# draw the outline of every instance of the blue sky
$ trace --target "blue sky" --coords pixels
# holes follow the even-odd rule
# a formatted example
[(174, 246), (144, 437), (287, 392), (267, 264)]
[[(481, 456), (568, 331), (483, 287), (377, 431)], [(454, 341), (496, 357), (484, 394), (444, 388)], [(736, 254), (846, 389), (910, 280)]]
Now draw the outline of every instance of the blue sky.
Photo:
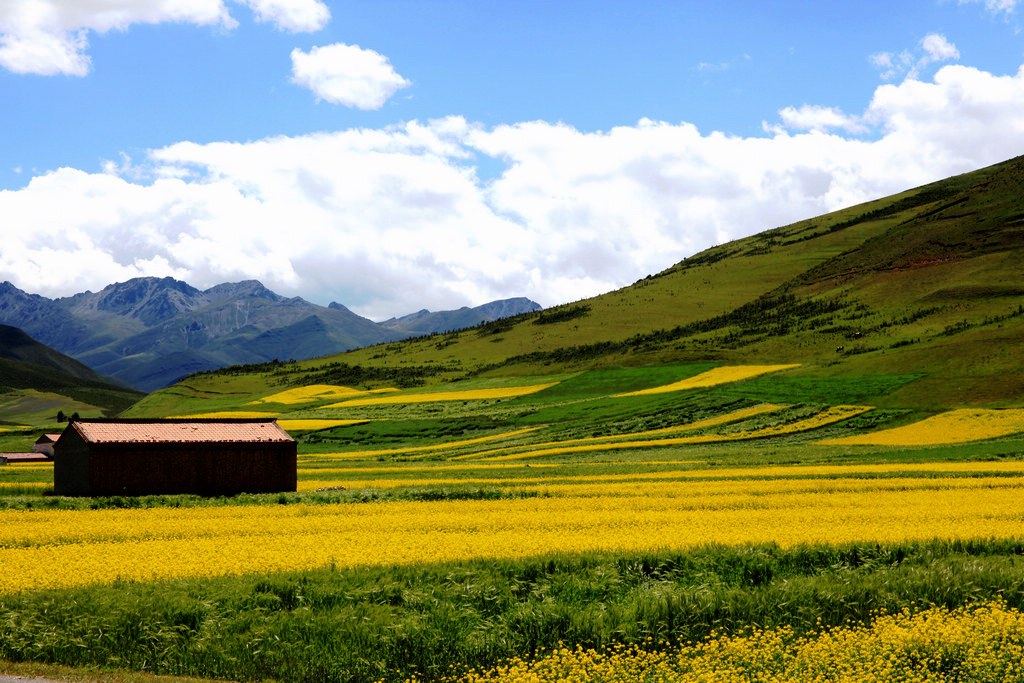
[(524, 295), (548, 306), (615, 289), (717, 243), (1024, 154), (1024, 11), (1012, 0), (889, 2), (583, 2), (234, 0), (0, 0), (0, 232), (0, 277), (30, 292), (60, 297), (140, 275), (175, 276), (199, 287), (255, 277), (276, 291), (322, 303), (336, 300), (373, 319)]

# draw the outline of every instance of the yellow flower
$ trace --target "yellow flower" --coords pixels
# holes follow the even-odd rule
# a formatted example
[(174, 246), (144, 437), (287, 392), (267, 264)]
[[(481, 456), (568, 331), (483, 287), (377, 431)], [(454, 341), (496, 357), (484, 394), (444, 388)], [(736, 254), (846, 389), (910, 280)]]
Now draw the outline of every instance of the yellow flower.
[(632, 392), (617, 394), (616, 397), (624, 397), (657, 394), (706, 387), (748, 379), (760, 375), (800, 366), (796, 364), (785, 364), (783, 365), (759, 365), (725, 366), (716, 368), (686, 379), (670, 384)]
[(822, 445), (864, 445), (919, 446), (961, 443), (993, 438), (1024, 432), (1024, 409), (960, 409), (942, 413), (908, 425), (872, 433), (822, 441)]
[(397, 391), (396, 389), (380, 389), (368, 391), (363, 391), (344, 386), (315, 384), (282, 391), (251, 402), (250, 405), (265, 403), (290, 404), (298, 404), (332, 399), (347, 398), (364, 395), (368, 393), (375, 393)]
[(285, 505), (93, 510), (0, 510), (0, 564), (6, 572), (0, 592), (132, 580), (298, 570), (333, 565), (342, 567), (429, 563), (480, 558), (540, 556), (559, 552), (626, 551), (685, 549), (712, 544), (740, 545), (773, 542), (783, 547), (812, 543), (894, 542), (940, 538), (1019, 538), (1024, 476), (979, 476), (968, 479), (929, 478), (899, 479), (803, 479), (776, 474), (759, 479), (734, 478), (715, 481), (621, 479), (621, 483), (594, 481), (592, 490), (579, 490), (584, 484), (545, 482), (543, 473), (528, 485), (543, 488), (554, 495), (494, 500), (405, 501), (334, 505)]
[(424, 393), (404, 394), (370, 398), (354, 399), (328, 405), (326, 408), (343, 408), (395, 404), (498, 399), (518, 397), (541, 391), (558, 383), (554, 382), (534, 385), (513, 387), (478, 389), (459, 391), (436, 391)]
[(798, 683), (829, 681), (838, 683), (975, 681), (1018, 681), (1024, 671), (1024, 615), (997, 601), (976, 607), (967, 607), (952, 611), (936, 608), (916, 614), (905, 611), (897, 615), (881, 616), (868, 626), (843, 627), (798, 638), (790, 628), (760, 630), (737, 636), (712, 636), (700, 643), (680, 645), (675, 651), (647, 652), (640, 646), (617, 646), (604, 651), (565, 648), (530, 659), (515, 659), (505, 665), (459, 678), (472, 683), (508, 683), (527, 680), (539, 683), (592, 680), (614, 683), (648, 680), (675, 683), (756, 681)]

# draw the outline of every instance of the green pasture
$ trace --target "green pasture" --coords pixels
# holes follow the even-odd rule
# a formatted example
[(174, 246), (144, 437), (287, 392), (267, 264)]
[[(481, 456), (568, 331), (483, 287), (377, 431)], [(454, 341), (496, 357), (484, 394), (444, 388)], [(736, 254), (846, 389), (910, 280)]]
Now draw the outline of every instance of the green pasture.
[[(661, 445), (656, 441), (643, 447), (587, 450), (587, 438), (602, 443), (635, 440), (638, 433), (681, 426), (769, 403), (774, 410), (679, 434), (727, 436), (735, 432), (784, 427), (816, 414), (830, 405), (851, 404), (870, 407), (922, 380), (919, 374), (842, 377), (802, 367), (717, 386), (651, 395), (621, 397), (616, 394), (668, 384), (709, 370), (714, 363), (685, 363), (672, 365), (591, 370), (543, 376), (468, 379), (384, 394), (398, 396), (555, 383), (542, 391), (517, 397), (325, 408), (338, 399), (313, 399), (305, 403), (248, 405), (252, 401), (281, 391), (280, 374), (261, 372), (232, 375), (201, 375), (145, 398), (129, 413), (134, 416), (180, 415), (231, 410), (278, 410), (280, 419), (304, 418), (366, 420), (359, 424), (292, 433), (299, 442), (300, 493), (218, 499), (163, 496), (129, 499), (73, 501), (45, 495), (53, 473), (45, 467), (16, 464), (0, 467), (0, 505), (7, 508), (214, 505), (308, 502), (318, 504), (395, 499), (497, 498), (539, 494), (523, 488), (541, 476), (564, 482), (586, 477), (679, 473), (691, 481), (695, 470), (799, 464), (846, 464), (1020, 460), (1024, 455), (1024, 434), (959, 445), (921, 447), (821, 446), (818, 441), (896, 426), (929, 416), (929, 411), (880, 407), (816, 429), (740, 441)], [(0, 444), (7, 450), (27, 450), (38, 435), (35, 429), (0, 432)], [(492, 460), (562, 443), (577, 445), (574, 451), (506, 461)], [(392, 485), (374, 488), (373, 478), (387, 479)], [(318, 492), (302, 485), (315, 480)]]
[[(620, 397), (616, 394), (664, 385), (699, 374), (715, 366), (711, 362), (593, 370), (552, 375), (467, 379), (405, 390), (388, 396), (415, 395), (555, 383), (545, 390), (519, 397), (457, 400), (326, 408), (338, 400), (311, 400), (305, 403), (248, 405), (254, 401), (282, 390), (279, 376), (260, 374), (241, 376), (197, 376), (182, 384), (150, 395), (127, 413), (132, 416), (184, 415), (229, 410), (277, 410), (281, 419), (301, 418), (363, 420), (362, 424), (295, 433), (302, 453), (396, 451), (393, 455), (381, 454), (378, 459), (403, 458), (398, 449), (414, 449), (433, 445), (447, 447), (417, 454), (416, 459), (445, 460), (479, 449), (502, 446), (501, 440), (486, 446), (461, 447), (457, 442), (530, 429), (531, 433), (515, 437), (515, 446), (623, 434), (683, 425), (762, 403), (781, 404), (780, 410), (729, 425), (734, 429), (755, 429), (794, 420), (830, 404), (853, 403), (866, 406), (920, 379), (918, 375), (842, 377), (808, 373), (801, 368), (708, 388), (642, 396)], [(823, 429), (815, 437), (846, 435), (920, 415), (890, 409), (875, 411)], [(771, 441), (770, 446), (807, 440), (807, 435), (796, 435)], [(820, 456), (809, 453), (803, 457), (817, 461)], [(726, 452), (730, 447), (719, 446), (716, 451)]]
[(714, 247), (612, 293), (456, 332), (357, 350), (334, 358), (300, 363), (300, 373), (340, 360), (367, 370), (402, 369), (410, 380), (428, 385), (464, 377), (534, 375), (560, 372), (702, 363), (801, 363), (818, 374), (840, 376), (854, 384), (864, 377), (919, 376), (899, 391), (877, 397), (880, 407), (926, 410), (967, 405), (996, 407), (1016, 405), (1024, 391), (1024, 369), (1014, 353), (1024, 341), (1024, 287), (1019, 286), (1020, 242), (1015, 224), (1021, 214), (1020, 159)]

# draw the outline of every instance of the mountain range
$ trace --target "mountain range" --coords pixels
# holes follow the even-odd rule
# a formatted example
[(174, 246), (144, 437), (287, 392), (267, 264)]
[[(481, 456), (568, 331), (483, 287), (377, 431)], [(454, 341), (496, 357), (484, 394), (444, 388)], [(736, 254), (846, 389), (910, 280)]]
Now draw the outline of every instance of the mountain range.
[(472, 308), (438, 312), (423, 311), (378, 323), (359, 316), (337, 302), (324, 307), (299, 298), (282, 297), (255, 280), (221, 284), (202, 291), (176, 279), (145, 277), (107, 286), (100, 291), (53, 299), (24, 292), (9, 282), (0, 283), (0, 323), (21, 329), (40, 342), (129, 387), (148, 392), (166, 386), (191, 373), (233, 365), (322, 356), (369, 345), (470, 326), (541, 308), (526, 298), (507, 299)]

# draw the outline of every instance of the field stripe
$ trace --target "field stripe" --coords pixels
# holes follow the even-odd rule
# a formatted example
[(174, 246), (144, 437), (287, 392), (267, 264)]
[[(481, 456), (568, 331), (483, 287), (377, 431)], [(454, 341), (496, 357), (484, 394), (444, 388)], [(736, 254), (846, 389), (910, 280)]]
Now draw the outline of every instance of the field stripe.
[(820, 441), (820, 445), (921, 446), (955, 444), (989, 439), (1024, 432), (1024, 409), (959, 409), (942, 413), (908, 425), (866, 434)]
[(749, 379), (760, 375), (798, 367), (800, 364), (786, 364), (782, 365), (760, 365), (726, 366), (712, 369), (692, 377), (681, 380), (677, 382), (647, 389), (613, 395), (617, 397), (641, 396), (680, 391), (690, 389), (707, 387)]

